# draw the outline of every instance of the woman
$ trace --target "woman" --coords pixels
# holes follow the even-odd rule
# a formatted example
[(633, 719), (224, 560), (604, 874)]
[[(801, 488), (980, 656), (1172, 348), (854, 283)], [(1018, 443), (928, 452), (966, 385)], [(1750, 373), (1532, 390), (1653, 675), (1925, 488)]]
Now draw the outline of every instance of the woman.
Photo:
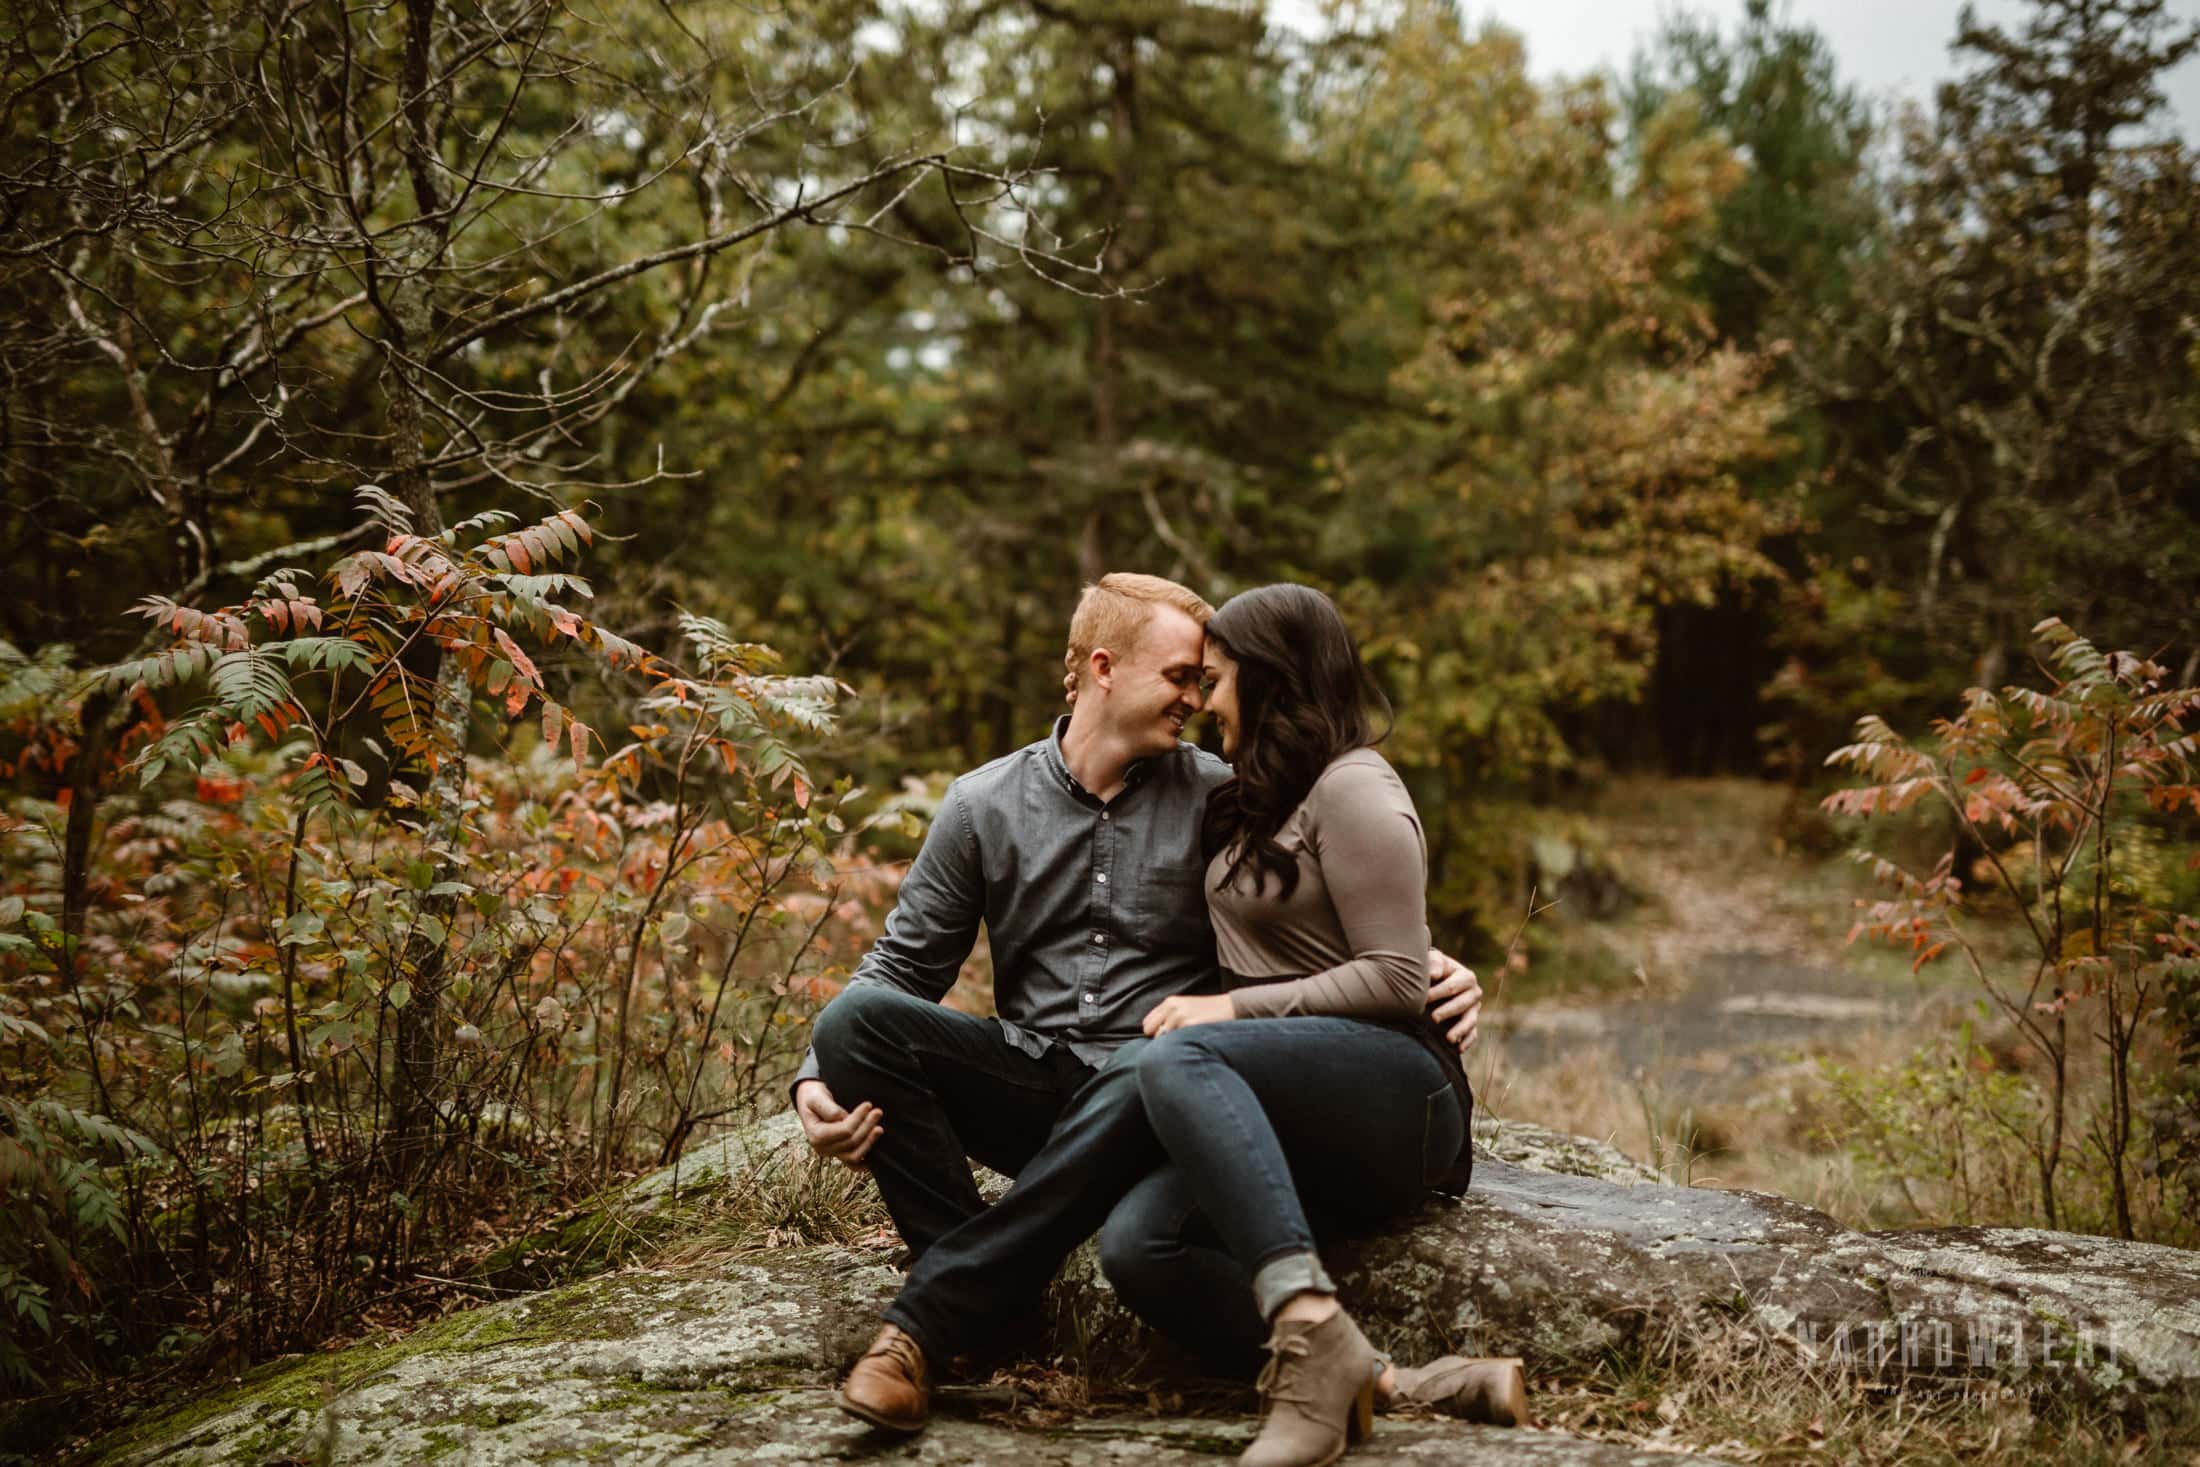
[(1388, 711), (1333, 603), (1309, 587), (1275, 584), (1233, 597), (1206, 625), (1208, 703), (1235, 774), (1210, 797), (1203, 833), (1210, 909), (1228, 993), (1167, 999), (1148, 1015), (1137, 1080), (1148, 1118), (1171, 1159), (1119, 1203), (1102, 1234), (1102, 1263), (1124, 1301), (1165, 1332), (1229, 1355), (1251, 1343), (1216, 1339), (1216, 1294), (1251, 1282), (1271, 1357), (1260, 1378), (1267, 1420), (1240, 1462), (1265, 1467), (1328, 1463), (1367, 1428), (1378, 1395), (1445, 1403), (1486, 1420), (1517, 1421), (1526, 1414), (1518, 1361), (1442, 1361), (1419, 1372), (1392, 1371), (1342, 1310), (1318, 1255), (1310, 1209), (1327, 1225), (1362, 1226), (1411, 1210), (1432, 1187), (1463, 1190), (1469, 1167), (1471, 1095), (1455, 1051), (1425, 1018), (1426, 856), (1419, 819), (1400, 779), (1376, 751), (1375, 710)]

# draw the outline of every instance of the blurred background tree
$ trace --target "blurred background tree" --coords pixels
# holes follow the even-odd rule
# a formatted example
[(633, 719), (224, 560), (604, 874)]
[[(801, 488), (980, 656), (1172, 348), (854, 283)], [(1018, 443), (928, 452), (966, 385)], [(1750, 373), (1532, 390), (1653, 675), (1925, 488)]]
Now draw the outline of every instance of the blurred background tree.
[[(1824, 426), (1826, 466), (1809, 550), (1823, 573), (1784, 632), (1796, 654), (1784, 683), (1801, 745), (1815, 748), (1853, 713), (1840, 693), (1878, 677), (1946, 699), (1970, 681), (1993, 685), (2026, 650), (2031, 625), (2048, 609), (2101, 642), (2164, 659), (2188, 685), (2198, 665), (2193, 588), (2200, 583), (2200, 278), (2190, 247), (2200, 215), (2200, 168), (2188, 143), (2162, 132), (2159, 77), (2200, 45), (2200, 26), (2176, 23), (2161, 0), (2042, 0), (2017, 34), (1964, 18), (1954, 49), (1968, 72), (1942, 89), (1934, 113), (1901, 120), (1880, 238), (1861, 256), (1848, 305), (1817, 304), (1793, 356), (1799, 378)], [(1858, 648), (1862, 658), (1839, 657), (1836, 641)]]

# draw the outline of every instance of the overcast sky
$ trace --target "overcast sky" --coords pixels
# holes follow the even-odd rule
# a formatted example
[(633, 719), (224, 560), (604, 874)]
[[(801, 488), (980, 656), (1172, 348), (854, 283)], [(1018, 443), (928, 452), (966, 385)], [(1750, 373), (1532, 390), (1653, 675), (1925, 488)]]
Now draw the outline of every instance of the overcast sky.
[[(1788, 0), (1786, 15), (1817, 28), (1831, 43), (1842, 78), (1882, 105), (1905, 97), (1929, 105), (1934, 86), (1953, 73), (1948, 47), (1955, 32), (1960, 0)], [(1677, 9), (1672, 0), (1461, 0), (1461, 12), (1476, 22), (1491, 18), (1524, 36), (1531, 70), (1538, 76), (1573, 75), (1609, 67), (1624, 75), (1635, 50), (1656, 32), (1661, 18)], [(2200, 137), (2200, 56), (2194, 56), (2168, 75), (2164, 87), (2176, 130), (2188, 140)], [(2009, 31), (2021, 30), (2030, 7), (2021, 0), (1975, 0), (1980, 17)], [(1744, 13), (1743, 0), (1690, 0), (1686, 10), (1715, 19), (1730, 33)], [(1307, 0), (1270, 0), (1271, 15), (1302, 28), (1315, 9)], [(2200, 20), (2200, 0), (2170, 0), (2168, 13)]]

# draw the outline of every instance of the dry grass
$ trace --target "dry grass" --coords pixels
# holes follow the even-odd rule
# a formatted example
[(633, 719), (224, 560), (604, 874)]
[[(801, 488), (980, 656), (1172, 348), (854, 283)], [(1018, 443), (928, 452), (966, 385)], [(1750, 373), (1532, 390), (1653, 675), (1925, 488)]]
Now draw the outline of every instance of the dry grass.
[(652, 1263), (670, 1267), (702, 1265), (771, 1248), (836, 1245), (887, 1253), (902, 1246), (870, 1177), (796, 1147), (772, 1153), (691, 1204), (681, 1203), (681, 1223), (649, 1251)]
[(1835, 1098), (1818, 1062), (1829, 1058), (1864, 1070), (1900, 1063), (1916, 1035), (1874, 1027), (1810, 1055), (1799, 1055), (1756, 1076), (1745, 1094), (1727, 1101), (1678, 1099), (1657, 1077), (1623, 1066), (1608, 1038), (1585, 1043), (1559, 1065), (1529, 1067), (1484, 1059), (1470, 1067), (1482, 1105), (1491, 1113), (1607, 1141), (1677, 1184), (1775, 1192), (1828, 1213), (1851, 1226), (1883, 1225), (1903, 1212), (1902, 1196), (1837, 1142), (1841, 1127)]
[[(1947, 962), (1913, 973), (1907, 953), (1847, 938), (1856, 902), (1881, 894), (1840, 848), (1863, 831), (1828, 832), (1776, 786), (1736, 779), (1680, 780), (1616, 779), (1589, 805), (1562, 814), (1570, 838), (1598, 851), (1645, 900), (1616, 921), (1587, 923), (1550, 912), (1534, 967), (1496, 983), (1483, 1048), (1468, 1067), (1488, 1111), (1610, 1141), (1676, 1182), (1779, 1192), (1860, 1228), (1970, 1221), (2044, 1226), (2035, 1172), (2019, 1143), (1979, 1105), (1997, 1083), (2023, 1079), (2040, 1063), (1997, 1019), (1980, 1018), (1974, 980)], [(1747, 1050), (1719, 1039), (1721, 997), (1704, 978), (1763, 970), (1768, 997), (1792, 981), (1858, 1007), (1858, 1014), (1800, 1027), (1793, 1042)], [(2090, 1123), (2080, 1107), (2063, 1165), (2063, 1227), (2105, 1227), (2106, 1166), (2084, 1142)], [(2024, 972), (2026, 941), (2014, 915), (1984, 909), (1971, 924), (1990, 969)], [(1613, 1037), (1646, 1017), (1692, 1022), (1672, 1060), (1626, 1061)], [(1946, 835), (1912, 812), (1869, 831), (1875, 846), (1915, 859)], [(2140, 1236), (2185, 1241), (2172, 1201), (2146, 1194), (2133, 1199)], [(2073, 1095), (2101, 1092), (2086, 1079), (2099, 1060), (2092, 1045), (2072, 1044)], [(1934, 1103), (1950, 1059), (1965, 1065), (1965, 1105)], [(1518, 1024), (1541, 1030), (1542, 1042), (1509, 1046), (1505, 1032)], [(1877, 1164), (1859, 1144), (1876, 1130), (1889, 1143)], [(1805, 848), (1791, 837), (1800, 824), (1815, 841)]]
[(2050, 1460), (2069, 1463), (2191, 1462), (2200, 1451), (2200, 1390), (2149, 1402), (2118, 1401), (2065, 1388), (2059, 1381), (2039, 1389), (1977, 1382), (1947, 1387), (1902, 1385), (1804, 1363), (1787, 1342), (1734, 1326), (1684, 1333), (1678, 1330), (1577, 1375), (1536, 1380), (1531, 1396), (1543, 1426), (1644, 1447), (1694, 1451), (1730, 1460), (1768, 1463), (1947, 1464), (1951, 1467), (2016, 1467)]

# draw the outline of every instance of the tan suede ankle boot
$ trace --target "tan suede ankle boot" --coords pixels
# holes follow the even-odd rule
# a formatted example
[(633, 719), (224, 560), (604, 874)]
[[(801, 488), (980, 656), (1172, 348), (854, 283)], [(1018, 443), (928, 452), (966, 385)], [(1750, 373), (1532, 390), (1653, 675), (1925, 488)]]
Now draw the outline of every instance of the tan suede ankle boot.
[(1420, 1367), (1397, 1367), (1392, 1408), (1418, 1407), (1442, 1411), (1468, 1421), (1507, 1427), (1527, 1424), (1528, 1414), (1523, 1363), (1519, 1357), (1475, 1359), (1447, 1356)]
[(1280, 1319), (1274, 1322), (1268, 1348), (1272, 1355), (1258, 1382), (1266, 1411), (1261, 1431), (1239, 1459), (1239, 1467), (1325, 1467), (1343, 1454), (1348, 1443), (1364, 1439), (1371, 1430), (1376, 1353), (1349, 1316), (1340, 1310), (1318, 1323)]

